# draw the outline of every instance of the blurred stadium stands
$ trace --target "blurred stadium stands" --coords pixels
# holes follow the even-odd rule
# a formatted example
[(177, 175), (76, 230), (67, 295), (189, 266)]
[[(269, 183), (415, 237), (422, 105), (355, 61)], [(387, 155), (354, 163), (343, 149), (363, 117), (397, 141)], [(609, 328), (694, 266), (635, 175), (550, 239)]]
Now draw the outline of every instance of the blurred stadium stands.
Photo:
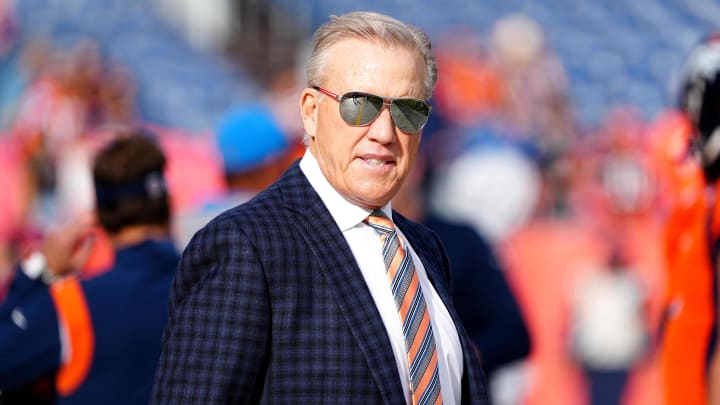
[(580, 122), (590, 126), (596, 126), (611, 106), (621, 104), (634, 105), (649, 119), (662, 108), (674, 103), (674, 91), (677, 73), (687, 50), (706, 33), (720, 25), (720, 4), (712, 0), (649, 0), (597, 2), (593, 0), (509, 0), (499, 1), (447, 0), (440, 3), (426, 3), (404, 0), (370, 0), (361, 2), (344, 0), (315, 0), (310, 3), (287, 0), (271, 0), (273, 4), (283, 8), (306, 24), (310, 31), (327, 19), (327, 15), (362, 9), (380, 11), (422, 27), (435, 37), (452, 25), (467, 25), (482, 33), (487, 32), (494, 21), (510, 13), (522, 13), (537, 21), (544, 30), (550, 45), (566, 67), (570, 80), (571, 95)]
[(51, 38), (56, 47), (70, 46), (79, 39), (90, 38), (100, 43), (104, 56), (128, 66), (136, 79), (139, 91), (138, 102), (143, 118), (154, 123), (193, 130), (210, 128), (221, 113), (231, 105), (249, 99), (255, 88), (254, 82), (239, 70), (231, 67), (219, 57), (191, 48), (183, 38), (154, 13), (150, 2), (145, 0), (24, 0), (16, 2), (16, 15), (22, 38), (43, 37)]
[[(686, 51), (703, 35), (720, 24), (720, 5), (712, 0), (650, 0), (597, 2), (590, 0), (509, 0), (501, 1), (447, 0), (440, 3), (424, 3), (406, 0), (368, 0), (360, 2), (345, 0), (315, 0), (303, 2), (288, 0), (262, 0), (258, 1), (238, 1), (234, 7), (272, 7), (289, 16), (309, 34), (330, 15), (361, 9), (383, 12), (420, 26), (436, 38), (451, 26), (467, 26), (485, 34), (496, 20), (511, 13), (523, 13), (538, 22), (544, 31), (550, 46), (557, 54), (568, 72), (572, 99), (580, 122), (590, 126), (596, 126), (610, 107), (620, 104), (634, 105), (649, 119), (663, 107), (673, 104), (676, 78)], [(208, 127), (229, 105), (247, 100), (255, 92), (257, 84), (249, 75), (225, 65), (219, 58), (191, 48), (177, 33), (153, 13), (153, 0), (18, 0), (16, 13), (24, 36), (50, 34), (57, 44), (70, 43), (76, 39), (89, 36), (100, 41), (107, 56), (128, 64), (136, 75), (140, 90), (139, 101), (144, 117), (154, 122), (194, 129)], [(271, 30), (282, 31), (285, 25), (270, 15)]]

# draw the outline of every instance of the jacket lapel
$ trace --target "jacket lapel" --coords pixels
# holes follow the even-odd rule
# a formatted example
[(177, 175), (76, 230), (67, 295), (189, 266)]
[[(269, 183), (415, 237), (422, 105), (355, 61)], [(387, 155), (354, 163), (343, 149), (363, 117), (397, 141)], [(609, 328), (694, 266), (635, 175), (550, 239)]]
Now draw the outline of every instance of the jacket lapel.
[(386, 403), (391, 404), (395, 403), (404, 404), (404, 396), (387, 332), (360, 270), (344, 237), (324, 204), (295, 163), (286, 174), (280, 184), (285, 205), (292, 211), (293, 224), (300, 233), (320, 265), (320, 269), (334, 290), (334, 295), (340, 308), (348, 308), (353, 310), (340, 311), (363, 354)]

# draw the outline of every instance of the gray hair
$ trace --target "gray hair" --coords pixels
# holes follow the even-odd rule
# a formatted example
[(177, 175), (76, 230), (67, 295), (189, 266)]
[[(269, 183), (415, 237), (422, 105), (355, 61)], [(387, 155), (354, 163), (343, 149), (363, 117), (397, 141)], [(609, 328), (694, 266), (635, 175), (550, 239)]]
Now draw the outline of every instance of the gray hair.
[(324, 69), (327, 61), (328, 49), (335, 44), (346, 39), (353, 39), (376, 40), (387, 45), (400, 46), (413, 50), (425, 60), (426, 72), (424, 80), (424, 98), (429, 99), (434, 89), (437, 78), (437, 67), (429, 36), (418, 28), (382, 14), (371, 12), (352, 12), (338, 16), (332, 15), (329, 21), (317, 29), (313, 37), (312, 52), (306, 67), (308, 86), (322, 86), (324, 78)]

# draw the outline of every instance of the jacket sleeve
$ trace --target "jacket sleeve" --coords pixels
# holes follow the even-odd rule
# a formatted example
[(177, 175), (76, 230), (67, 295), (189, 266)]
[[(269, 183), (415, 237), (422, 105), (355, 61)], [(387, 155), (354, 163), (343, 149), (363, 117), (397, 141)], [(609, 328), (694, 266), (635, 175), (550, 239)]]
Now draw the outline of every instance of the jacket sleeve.
[(252, 243), (235, 222), (214, 221), (196, 235), (185, 250), (171, 289), (169, 319), (163, 337), (163, 348), (155, 378), (151, 404), (204, 404), (257, 403), (261, 394), (268, 361), (270, 336), (270, 311), (267, 286), (259, 256)]
[(48, 288), (42, 283), (27, 277), (22, 271), (18, 271), (10, 288), (7, 298), (0, 309), (0, 369), (0, 390), (11, 390), (28, 383), (58, 369), (61, 361), (61, 348), (58, 319), (54, 304)]

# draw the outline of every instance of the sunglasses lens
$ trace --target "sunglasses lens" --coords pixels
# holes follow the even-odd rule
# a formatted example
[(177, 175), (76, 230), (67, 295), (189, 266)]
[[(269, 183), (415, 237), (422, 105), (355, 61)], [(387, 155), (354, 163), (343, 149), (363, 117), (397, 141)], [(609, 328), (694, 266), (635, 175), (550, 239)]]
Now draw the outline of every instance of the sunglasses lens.
[(369, 124), (377, 117), (383, 106), (383, 100), (379, 97), (361, 93), (348, 93), (343, 96), (340, 102), (340, 112), (341, 116), (346, 123), (353, 126), (361, 126)]
[(424, 127), (428, 120), (430, 109), (429, 105), (424, 101), (416, 99), (398, 99), (393, 101), (390, 107), (391, 114), (395, 125), (401, 130), (408, 133), (414, 133), (418, 132)]

